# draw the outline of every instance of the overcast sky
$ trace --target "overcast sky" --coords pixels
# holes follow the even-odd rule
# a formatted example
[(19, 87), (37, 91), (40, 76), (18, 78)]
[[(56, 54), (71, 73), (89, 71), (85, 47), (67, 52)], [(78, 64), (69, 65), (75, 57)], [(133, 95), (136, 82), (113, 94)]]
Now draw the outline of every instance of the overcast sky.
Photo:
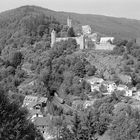
[(119, 17), (125, 17), (129, 18), (138, 19), (140, 20), (140, 0), (0, 0), (0, 12), (11, 9), (19, 7), (25, 5), (34, 5), (39, 6), (50, 9), (58, 11), (76, 12), (80, 13), (91, 14), (105, 15)]

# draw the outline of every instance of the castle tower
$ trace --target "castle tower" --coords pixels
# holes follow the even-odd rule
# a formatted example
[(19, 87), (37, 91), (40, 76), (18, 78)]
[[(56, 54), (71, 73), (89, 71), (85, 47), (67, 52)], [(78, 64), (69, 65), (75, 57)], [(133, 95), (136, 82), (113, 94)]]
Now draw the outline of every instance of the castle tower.
[(85, 49), (85, 36), (83, 35), (81, 35), (80, 40), (80, 48), (81, 50)]
[(72, 18), (71, 20), (69, 16), (67, 19), (67, 25), (70, 29), (72, 26)]
[(56, 41), (56, 31), (54, 30), (52, 30), (51, 35), (51, 47), (53, 47), (53, 46)]

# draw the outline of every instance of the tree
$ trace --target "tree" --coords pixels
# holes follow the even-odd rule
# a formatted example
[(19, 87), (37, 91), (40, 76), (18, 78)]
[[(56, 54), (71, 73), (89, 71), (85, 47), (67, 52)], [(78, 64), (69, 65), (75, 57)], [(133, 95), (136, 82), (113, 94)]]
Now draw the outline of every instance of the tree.
[(95, 66), (88, 65), (85, 67), (87, 75), (89, 76), (93, 76), (97, 70)]
[(82, 128), (80, 123), (81, 123), (80, 117), (79, 117), (77, 113), (74, 115), (74, 117), (72, 123), (72, 128), (68, 128), (67, 125), (64, 125), (65, 131), (64, 128), (61, 134), (63, 140), (79, 140), (79, 139), (81, 135), (81, 133), (80, 133)]
[(85, 140), (93, 140), (94, 137), (96, 132), (93, 125), (94, 124), (93, 117), (92, 118), (93, 114), (90, 112), (89, 112), (83, 117), (83, 121), (82, 118), (82, 116), (80, 116), (76, 113), (74, 116), (72, 123), (71, 128), (67, 128), (69, 127), (65, 124), (65, 126), (64, 124), (61, 132), (62, 140), (82, 140), (80, 139)]
[(95, 138), (96, 131), (94, 125), (94, 119), (93, 121), (94, 117), (93, 118), (94, 115), (92, 111), (89, 111), (84, 117), (84, 119), (82, 123), (83, 125), (83, 139), (86, 140), (86, 139), (89, 140), (93, 140), (94, 136)]
[(73, 27), (72, 27), (68, 29), (67, 34), (68, 37), (75, 37), (75, 33)]
[(114, 46), (113, 53), (119, 55), (124, 55), (122, 54), (126, 51), (125, 50), (124, 46), (116, 46), (115, 48)]
[(33, 124), (28, 121), (30, 120), (27, 120), (27, 111), (23, 108), (22, 108), (15, 102), (10, 102), (10, 101), (7, 97), (5, 92), (1, 90), (0, 91), (0, 125), (0, 139), (5, 140), (30, 140), (30, 139), (34, 140), (40, 135)]
[(73, 71), (75, 75), (81, 77), (79, 78), (83, 78), (86, 72), (85, 70), (85, 66), (83, 62), (79, 60), (77, 63), (76, 62), (73, 68)]
[(116, 112), (115, 110), (115, 115), (113, 116), (113, 120), (111, 124), (110, 125), (109, 132), (110, 130), (110, 135), (112, 140), (126, 140), (126, 139), (128, 140), (139, 139), (140, 133), (139, 134), (140, 125), (139, 120), (140, 122), (140, 115), (138, 111), (134, 109), (133, 110), (130, 106), (126, 105), (122, 107), (121, 108), (121, 104), (120, 107), (118, 109), (119, 112)]
[(137, 83), (136, 87), (138, 91), (139, 89), (140, 91), (140, 83)]
[(59, 140), (74, 140), (74, 137), (72, 133), (71, 128), (68, 127), (66, 123), (62, 125), (64, 126), (61, 127), (61, 129), (60, 133), (61, 131), (60, 136)]
[(11, 65), (16, 68), (18, 68), (16, 67), (20, 64), (23, 57), (22, 53), (20, 52), (15, 52), (11, 54), (10, 55), (10, 60), (9, 60)]
[(101, 86), (99, 88), (101, 92), (106, 93), (107, 91), (107, 87), (105, 85), (101, 84)]

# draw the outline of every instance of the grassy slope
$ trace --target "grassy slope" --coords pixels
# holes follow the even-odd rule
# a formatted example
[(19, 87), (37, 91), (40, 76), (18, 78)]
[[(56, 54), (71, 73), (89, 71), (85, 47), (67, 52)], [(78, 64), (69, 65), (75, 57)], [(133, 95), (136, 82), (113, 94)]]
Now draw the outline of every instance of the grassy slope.
[(11, 25), (9, 25), (9, 28), (16, 28), (16, 25), (20, 23), (21, 19), (23, 18), (25, 14), (32, 13), (43, 13), (48, 16), (53, 16), (59, 21), (63, 24), (66, 24), (66, 19), (69, 15), (73, 20), (73, 22), (74, 26), (79, 27), (82, 25), (88, 24), (92, 26), (93, 31), (95, 31), (111, 36), (115, 36), (123, 38), (135, 38), (140, 36), (140, 21), (136, 20), (127, 19), (123, 18), (118, 18), (103, 16), (97, 15), (81, 14), (71, 13), (61, 12), (57, 12), (39, 7), (31, 6), (24, 6), (19, 8), (4, 12), (0, 14), (0, 30), (3, 30), (6, 25), (2, 25), (3, 21), (5, 23), (6, 20), (7, 24), (15, 23)]

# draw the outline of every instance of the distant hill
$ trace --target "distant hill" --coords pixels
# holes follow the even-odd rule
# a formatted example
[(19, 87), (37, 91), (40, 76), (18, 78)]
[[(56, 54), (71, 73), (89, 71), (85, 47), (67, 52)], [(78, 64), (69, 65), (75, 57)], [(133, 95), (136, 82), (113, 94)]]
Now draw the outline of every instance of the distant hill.
[(28, 18), (28, 15), (33, 14), (31, 15), (42, 13), (47, 16), (49, 17), (52, 16), (56, 18), (60, 23), (65, 24), (66, 24), (66, 20), (69, 15), (73, 20), (73, 24), (75, 28), (78, 28), (82, 26), (80, 25), (85, 25), (87, 24), (91, 26), (93, 31), (94, 32), (98, 32), (102, 34), (105, 34), (109, 36), (113, 36), (121, 38), (139, 38), (140, 36), (140, 22), (139, 20), (135, 20), (122, 18), (117, 18), (105, 16), (98, 15), (82, 14), (72, 13), (62, 12), (58, 12), (43, 8), (34, 6), (25, 6), (18, 8), (1, 13), (0, 14), (0, 38), (4, 36), (2, 35), (5, 34), (10, 31), (9, 30), (13, 33), (19, 30), (20, 30), (20, 26), (25, 18), (25, 17)]

